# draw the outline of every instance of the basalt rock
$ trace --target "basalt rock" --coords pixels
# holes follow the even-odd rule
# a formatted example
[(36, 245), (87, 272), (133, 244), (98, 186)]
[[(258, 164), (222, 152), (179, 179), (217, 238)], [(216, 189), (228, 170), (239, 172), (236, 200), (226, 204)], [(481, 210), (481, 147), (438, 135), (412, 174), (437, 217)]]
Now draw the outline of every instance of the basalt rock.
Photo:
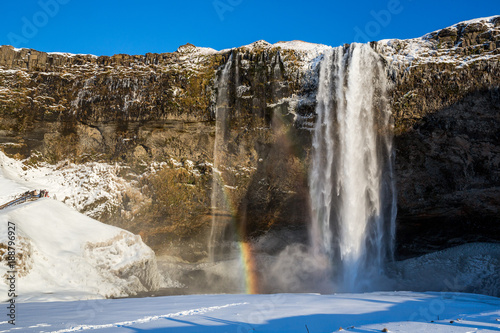
[[(131, 193), (124, 193), (118, 206), (97, 218), (141, 234), (146, 242), (158, 252), (179, 256), (188, 261), (203, 260), (206, 256), (206, 243), (213, 212), (210, 207), (211, 181), (215, 133), (215, 113), (219, 75), (225, 64), (232, 58), (229, 101), (231, 111), (228, 117), (225, 181), (231, 213), (243, 239), (253, 239), (267, 233), (286, 229), (298, 241), (305, 241), (309, 212), (308, 176), (311, 133), (314, 123), (319, 64), (326, 46), (297, 42), (271, 44), (261, 41), (232, 50), (218, 52), (186, 44), (173, 53), (160, 54), (100, 56), (47, 53), (4, 46), (0, 47), (0, 142), (3, 151), (11, 157), (26, 158), (35, 154), (42, 160), (55, 163), (65, 160), (81, 163), (96, 161), (120, 164), (124, 169), (124, 179), (130, 179)], [(414, 40), (394, 40), (370, 43), (387, 64), (387, 73), (392, 83), (390, 101), (394, 115), (398, 206), (398, 256), (407, 257), (470, 241), (500, 241), (500, 31), (500, 21), (498, 17), (461, 23)], [(191, 251), (178, 250), (187, 243)]]

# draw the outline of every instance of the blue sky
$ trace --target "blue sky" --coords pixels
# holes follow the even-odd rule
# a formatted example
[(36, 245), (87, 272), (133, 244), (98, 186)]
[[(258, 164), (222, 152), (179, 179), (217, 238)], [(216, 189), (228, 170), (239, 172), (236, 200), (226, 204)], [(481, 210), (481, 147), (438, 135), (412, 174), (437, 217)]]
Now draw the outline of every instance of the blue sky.
[(356, 41), (363, 42), (388, 38), (407, 38), (418, 37), (426, 33), (464, 20), (500, 14), (500, 0), (476, 0), (472, 1), (454, 0), (360, 0), (326, 1), (310, 0), (306, 1), (290, 0), (178, 0), (174, 1), (132, 0), (20, 0), (22, 1), (3, 1), (0, 23), (0, 46), (5, 44), (42, 50), (107, 55), (122, 53), (135, 54), (171, 52), (176, 50), (178, 46), (189, 42), (196, 45), (222, 49), (240, 46), (262, 39), (272, 43), (283, 40), (301, 40), (335, 46)]

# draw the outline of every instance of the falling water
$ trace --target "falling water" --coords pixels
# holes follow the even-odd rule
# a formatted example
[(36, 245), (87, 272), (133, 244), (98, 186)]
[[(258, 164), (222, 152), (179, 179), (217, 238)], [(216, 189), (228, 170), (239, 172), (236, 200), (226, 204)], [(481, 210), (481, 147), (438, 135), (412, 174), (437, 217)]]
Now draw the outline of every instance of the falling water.
[(212, 216), (212, 224), (209, 242), (209, 260), (213, 262), (221, 252), (224, 252), (223, 244), (224, 236), (228, 226), (232, 225), (232, 218), (231, 211), (228, 200), (225, 196), (224, 185), (223, 172), (220, 167), (224, 165), (224, 158), (227, 154), (227, 122), (229, 111), (229, 99), (230, 77), (233, 55), (231, 54), (221, 73), (218, 83), (218, 90), (215, 119), (216, 119), (216, 129), (214, 147), (214, 157), (211, 204)]
[(383, 263), (391, 256), (394, 236), (395, 204), (392, 139), (392, 118), (387, 102), (387, 85), (385, 69), (378, 55), (368, 44), (353, 44), (348, 47), (340, 47), (327, 51), (321, 64), (316, 112), (317, 116), (313, 141), (312, 158), (312, 167), (310, 171), (310, 194), (312, 210), (311, 245), (315, 256), (329, 259), (336, 290), (352, 292), (376, 288), (373, 282), (379, 277), (383, 269)]

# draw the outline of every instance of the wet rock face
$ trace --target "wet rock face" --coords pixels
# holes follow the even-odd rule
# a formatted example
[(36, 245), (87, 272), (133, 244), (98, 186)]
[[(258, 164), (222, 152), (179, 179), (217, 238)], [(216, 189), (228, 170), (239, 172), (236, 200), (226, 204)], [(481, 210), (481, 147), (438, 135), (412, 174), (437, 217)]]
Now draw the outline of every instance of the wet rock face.
[[(187, 45), (170, 54), (118, 55), (111, 57), (53, 54), (4, 46), (0, 47), (0, 144), (7, 155), (25, 158), (38, 151), (44, 160), (54, 163), (66, 159), (81, 163), (93, 161), (118, 162), (126, 168), (135, 190), (123, 195), (122, 205), (102, 216), (101, 220), (141, 234), (146, 242), (157, 251), (178, 255), (189, 261), (202, 260), (206, 254), (207, 233), (211, 222), (210, 198), (218, 82), (223, 66), (231, 58), (228, 106), (231, 110), (227, 120), (224, 180), (234, 220), (243, 239), (285, 229), (296, 235), (295, 240), (304, 241), (309, 217), (308, 170), (318, 77), (318, 66), (324, 47), (295, 42), (273, 45), (261, 41), (224, 53)], [(486, 22), (463, 23), (430, 34), (419, 40), (371, 44), (388, 63), (388, 74), (393, 83), (390, 97), (395, 123), (396, 168), (398, 188), (398, 255), (406, 257), (473, 240), (499, 240), (500, 175), (500, 112), (499, 17)], [(152, 174), (147, 170), (161, 162), (167, 162), (164, 171)], [(175, 251), (188, 242), (191, 251)]]

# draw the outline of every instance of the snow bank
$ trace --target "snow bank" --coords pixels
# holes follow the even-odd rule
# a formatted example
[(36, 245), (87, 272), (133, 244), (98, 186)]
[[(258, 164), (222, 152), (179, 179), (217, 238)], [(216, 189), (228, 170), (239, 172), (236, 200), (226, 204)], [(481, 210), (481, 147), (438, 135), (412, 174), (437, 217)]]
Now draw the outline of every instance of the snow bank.
[[(142, 242), (140, 237), (116, 227), (104, 224), (85, 216), (57, 201), (44, 198), (37, 201), (5, 209), (0, 212), (0, 249), (6, 247), (8, 221), (16, 225), (16, 239), (18, 255), (17, 259), (18, 271), (17, 291), (20, 301), (42, 301), (88, 299), (125, 296), (148, 290), (156, 290), (166, 285), (158, 272), (154, 252)], [(7, 285), (3, 278), (0, 284), (0, 299), (7, 299)], [(7, 269), (4, 252), (0, 266), (0, 275), (5, 276)]]

